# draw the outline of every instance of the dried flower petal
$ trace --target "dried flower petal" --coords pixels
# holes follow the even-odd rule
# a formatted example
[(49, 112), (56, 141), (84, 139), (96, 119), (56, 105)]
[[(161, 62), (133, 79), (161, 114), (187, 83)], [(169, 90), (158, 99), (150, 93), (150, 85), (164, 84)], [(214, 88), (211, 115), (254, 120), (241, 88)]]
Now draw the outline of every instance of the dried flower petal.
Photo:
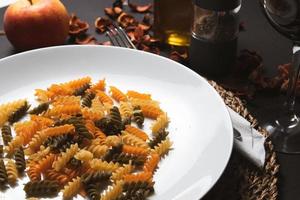
[(152, 6), (152, 4), (150, 3), (146, 5), (138, 5), (131, 3), (129, 3), (129, 6), (133, 12), (143, 13), (148, 12), (151, 10)]
[(128, 27), (129, 26), (136, 26), (137, 24), (137, 22), (133, 16), (128, 14), (129, 13), (122, 12), (124, 13), (120, 14), (117, 20), (118, 23), (124, 28)]
[(123, 13), (123, 12), (122, 8), (118, 7), (107, 7), (109, 8), (105, 8), (104, 11), (106, 15), (113, 19), (116, 19), (119, 15)]
[(103, 33), (107, 30), (107, 26), (111, 25), (112, 23), (113, 22), (109, 19), (105, 17), (98, 17), (95, 21), (95, 27), (97, 32), (99, 33)]
[(72, 36), (77, 36), (83, 34), (88, 30), (89, 26), (88, 22), (82, 21), (74, 14), (72, 14), (70, 19), (69, 22), (69, 35)]
[(98, 44), (96, 38), (92, 37), (94, 36), (84, 34), (83, 35), (77, 36), (75, 40), (75, 43), (78, 44), (82, 45), (93, 44), (95, 45)]

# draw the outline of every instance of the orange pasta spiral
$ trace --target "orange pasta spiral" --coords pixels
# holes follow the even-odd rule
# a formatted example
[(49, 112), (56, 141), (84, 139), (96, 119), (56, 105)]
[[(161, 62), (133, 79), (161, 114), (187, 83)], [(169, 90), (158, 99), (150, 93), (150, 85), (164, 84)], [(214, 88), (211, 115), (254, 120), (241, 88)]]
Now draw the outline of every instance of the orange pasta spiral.
[(153, 173), (154, 173), (155, 169), (156, 169), (158, 164), (160, 160), (160, 156), (156, 153), (152, 153), (148, 159), (145, 163), (143, 168), (145, 172), (146, 171)]
[(59, 117), (64, 114), (69, 115), (75, 115), (81, 112), (81, 110), (80, 105), (60, 105), (56, 106), (44, 113), (44, 116), (49, 117)]
[(153, 119), (157, 119), (157, 117), (161, 115), (163, 113), (161, 109), (150, 105), (145, 105), (141, 106), (142, 111), (145, 117), (147, 117)]
[(37, 168), (37, 164), (35, 163), (31, 163), (29, 166), (28, 171), (27, 169), (27, 174), (30, 180), (33, 181), (37, 181), (41, 180), (41, 176), (38, 169)]
[(142, 156), (146, 156), (145, 157), (148, 155), (149, 149), (142, 148), (140, 147), (136, 147), (128, 145), (123, 145), (122, 151), (125, 153), (130, 154)]
[(122, 102), (120, 101), (126, 102), (127, 100), (127, 98), (125, 94), (116, 87), (114, 86), (110, 86), (110, 90), (112, 97), (118, 102)]
[(102, 91), (98, 91), (96, 94), (96, 95), (103, 104), (113, 105), (113, 102), (111, 98)]
[(64, 185), (69, 182), (70, 178), (70, 177), (60, 172), (58, 172), (53, 169), (50, 169), (46, 171), (45, 175), (47, 178), (48, 179), (57, 181), (59, 184), (63, 186)]
[(91, 86), (90, 90), (94, 92), (94, 93), (100, 90), (101, 91), (105, 91), (105, 85), (106, 87), (105, 79), (103, 79), (101, 80), (95, 84)]
[(143, 131), (142, 130), (132, 126), (128, 125), (126, 125), (125, 131), (127, 131), (127, 132), (140, 138), (145, 141), (149, 139), (148, 135)]
[(133, 174), (128, 174), (124, 176), (124, 181), (127, 182), (150, 182), (148, 183), (152, 182), (152, 178), (153, 174), (150, 172), (139, 172), (141, 173)]
[(140, 93), (132, 90), (130, 90), (127, 92), (127, 96), (131, 98), (134, 98), (147, 100), (151, 100), (151, 95), (149, 94)]

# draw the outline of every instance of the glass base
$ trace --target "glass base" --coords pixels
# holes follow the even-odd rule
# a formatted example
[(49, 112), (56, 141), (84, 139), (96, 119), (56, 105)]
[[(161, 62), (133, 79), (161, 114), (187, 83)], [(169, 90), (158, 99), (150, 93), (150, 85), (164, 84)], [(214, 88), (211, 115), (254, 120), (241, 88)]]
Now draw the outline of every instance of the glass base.
[(293, 115), (284, 116), (275, 120), (271, 123), (264, 126), (266, 129), (271, 134), (270, 138), (274, 146), (274, 150), (278, 152), (290, 154), (300, 154), (300, 117), (295, 114), (291, 114)]

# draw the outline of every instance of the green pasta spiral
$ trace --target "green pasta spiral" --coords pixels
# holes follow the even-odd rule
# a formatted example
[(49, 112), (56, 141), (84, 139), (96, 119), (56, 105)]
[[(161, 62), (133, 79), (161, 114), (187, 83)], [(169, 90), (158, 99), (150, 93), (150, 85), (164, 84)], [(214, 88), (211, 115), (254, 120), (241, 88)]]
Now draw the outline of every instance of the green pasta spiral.
[(85, 185), (85, 191), (87, 192), (89, 199), (94, 200), (99, 200), (100, 198), (100, 192), (98, 190), (97, 184), (93, 183), (87, 183), (89, 184)]
[(139, 127), (142, 127), (144, 122), (144, 118), (145, 119), (142, 111), (140, 106), (135, 106), (133, 109), (133, 117), (132, 115), (133, 121), (135, 121)]
[(4, 145), (8, 145), (8, 144), (12, 139), (11, 127), (8, 125), (3, 125), (3, 127), (1, 128), (3, 143), (4, 141)]
[(73, 95), (76, 96), (83, 96), (84, 95), (86, 90), (90, 88), (90, 84), (88, 83), (85, 84), (79, 88), (74, 91)]
[(112, 161), (115, 156), (120, 154), (122, 152), (123, 146), (121, 143), (120, 145), (114, 146), (104, 155), (103, 160), (107, 161), (108, 162)]
[(22, 147), (18, 147), (20, 148), (16, 149), (14, 156), (16, 164), (16, 166), (19, 172), (22, 173), (23, 173), (26, 167), (25, 157), (24, 156), (24, 152)]
[(143, 200), (147, 199), (147, 198), (152, 192), (152, 190), (150, 189), (140, 189), (138, 190), (133, 192), (129, 192), (123, 193), (116, 199), (114, 200)]
[(102, 119), (95, 121), (95, 125), (99, 128), (101, 129), (101, 131), (107, 135), (115, 135), (120, 133), (120, 129), (117, 129), (119, 128), (115, 126), (111, 119), (107, 117), (103, 117)]
[(81, 182), (84, 184), (86, 184), (94, 182), (105, 181), (109, 180), (109, 178), (110, 178), (112, 174), (110, 172), (98, 171), (99, 172), (87, 173), (83, 174), (81, 177)]
[(112, 122), (116, 129), (121, 130), (122, 130), (122, 120), (120, 112), (118, 108), (118, 107), (115, 106), (111, 108), (110, 111), (110, 118)]
[(59, 189), (59, 185), (57, 181), (43, 180), (42, 181), (38, 181), (30, 182), (26, 183), (24, 187), (24, 191), (26, 192), (28, 198), (29, 197), (50, 197), (55, 196), (58, 194), (60, 187)]
[(49, 102), (44, 102), (46, 103), (42, 103), (38, 105), (39, 106), (33, 108), (33, 109), (28, 112), (29, 114), (33, 114), (37, 115), (42, 113), (48, 110), (49, 106)]
[(148, 144), (152, 149), (164, 140), (166, 139), (169, 133), (169, 132), (164, 129), (160, 129), (162, 130), (159, 130), (157, 134), (153, 139), (148, 142)]
[(5, 186), (3, 185), (7, 184), (8, 178), (7, 172), (3, 161), (1, 158), (0, 163), (0, 186)]
[(23, 106), (22, 106), (11, 114), (8, 119), (8, 121), (11, 125), (12, 124), (18, 121), (26, 115), (27, 111), (30, 107), (30, 105), (26, 102), (28, 101), (26, 101)]
[(56, 152), (62, 152), (66, 150), (68, 148), (73, 144), (76, 142), (73, 138), (73, 136), (69, 134), (62, 134), (64, 135), (55, 136), (47, 138), (43, 145), (46, 147), (50, 147), (51, 151)]
[(84, 95), (82, 99), (82, 104), (81, 102), (82, 107), (91, 107), (92, 103), (92, 101), (95, 97), (95, 94), (93, 93), (88, 93)]
[(4, 150), (4, 146), (2, 145), (0, 145), (0, 158), (3, 158)]
[(123, 186), (123, 192), (129, 193), (130, 194), (134, 193), (139, 190), (148, 190), (152, 192), (154, 191), (153, 184), (145, 181), (139, 181), (137, 182), (126, 182)]
[(132, 165), (140, 166), (144, 164), (146, 160), (145, 157), (134, 155), (123, 153), (119, 154), (116, 154), (113, 156), (111, 161), (114, 162), (116, 162), (124, 164), (129, 164), (131, 162)]

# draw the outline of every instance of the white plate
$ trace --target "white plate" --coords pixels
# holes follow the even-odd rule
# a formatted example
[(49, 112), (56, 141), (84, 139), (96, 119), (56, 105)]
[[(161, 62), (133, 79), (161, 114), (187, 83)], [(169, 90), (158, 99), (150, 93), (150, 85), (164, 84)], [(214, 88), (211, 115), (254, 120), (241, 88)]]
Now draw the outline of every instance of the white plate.
[[(139, 51), (115, 47), (93, 46), (62, 46), (35, 50), (8, 57), (0, 60), (0, 103), (25, 97), (32, 101), (35, 88), (45, 88), (52, 83), (58, 83), (89, 75), (95, 80), (106, 78), (109, 85), (115, 85), (124, 91), (131, 89), (152, 94), (154, 99), (159, 100), (163, 109), (167, 112), (171, 120), (169, 128), (171, 140), (174, 142), (173, 149), (169, 154), (159, 165), (159, 169), (155, 175), (155, 194), (149, 199), (156, 200), (169, 200), (173, 199), (192, 200), (201, 198), (215, 183), (222, 173), (229, 159), (233, 143), (233, 135), (230, 117), (222, 100), (215, 90), (201, 77), (184, 66), (165, 58), (152, 54)], [(23, 180), (16, 189), (10, 189), (1, 195), (8, 199), (19, 199), (26, 196), (23, 190)]]

